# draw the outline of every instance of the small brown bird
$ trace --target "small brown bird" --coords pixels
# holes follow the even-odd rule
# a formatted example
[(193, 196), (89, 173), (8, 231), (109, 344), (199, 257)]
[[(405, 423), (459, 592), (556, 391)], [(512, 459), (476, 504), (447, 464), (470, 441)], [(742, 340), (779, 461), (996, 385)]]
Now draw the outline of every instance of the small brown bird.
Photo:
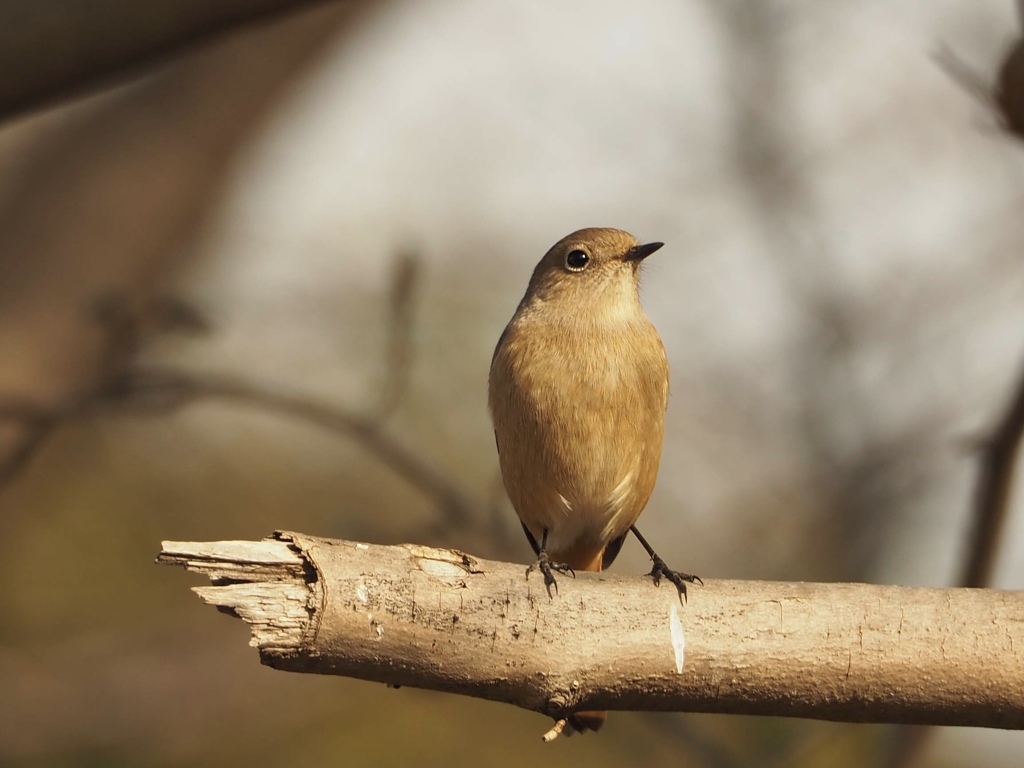
[[(613, 562), (630, 530), (652, 558), (655, 585), (665, 576), (685, 597), (686, 583), (700, 582), (697, 576), (671, 571), (634, 526), (654, 488), (661, 454), (668, 393), (668, 365), (662, 340), (640, 305), (638, 284), (641, 261), (661, 247), (663, 243), (640, 244), (631, 234), (617, 229), (594, 228), (575, 231), (554, 245), (535, 268), (524, 298), (497, 343), (489, 373), (489, 399), (504, 485), (538, 559), (526, 571), (541, 570), (548, 593), (557, 583), (553, 572), (600, 571)], [(577, 731), (598, 730), (605, 720), (606, 712), (576, 712), (568, 721)]]

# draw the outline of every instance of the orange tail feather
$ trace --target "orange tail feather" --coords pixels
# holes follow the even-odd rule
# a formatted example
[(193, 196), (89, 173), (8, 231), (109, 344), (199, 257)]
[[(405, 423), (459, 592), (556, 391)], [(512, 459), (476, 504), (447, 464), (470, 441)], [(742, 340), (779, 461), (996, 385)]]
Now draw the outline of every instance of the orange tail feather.
[(584, 733), (588, 731), (598, 731), (605, 723), (607, 716), (607, 711), (582, 711), (572, 713), (567, 719), (569, 724), (579, 733)]
[(601, 546), (596, 551), (592, 546), (582, 545), (576, 545), (566, 550), (560, 551), (548, 551), (549, 556), (552, 562), (566, 563), (572, 568), (577, 571), (602, 572), (602, 563), (605, 547)]

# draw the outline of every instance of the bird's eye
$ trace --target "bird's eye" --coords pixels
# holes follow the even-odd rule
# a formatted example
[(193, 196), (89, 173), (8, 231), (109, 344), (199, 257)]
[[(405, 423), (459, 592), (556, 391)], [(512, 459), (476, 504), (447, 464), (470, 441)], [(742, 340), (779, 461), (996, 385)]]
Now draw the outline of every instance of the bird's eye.
[(567, 268), (571, 271), (580, 272), (586, 267), (590, 260), (590, 256), (581, 250), (573, 250), (566, 256), (565, 263)]

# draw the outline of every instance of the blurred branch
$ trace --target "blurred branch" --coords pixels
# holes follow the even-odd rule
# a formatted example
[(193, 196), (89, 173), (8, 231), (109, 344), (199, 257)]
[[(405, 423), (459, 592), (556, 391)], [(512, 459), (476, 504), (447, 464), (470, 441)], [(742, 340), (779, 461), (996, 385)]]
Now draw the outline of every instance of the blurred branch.
[(1004, 56), (994, 88), (985, 77), (975, 71), (954, 52), (945, 46), (939, 48), (933, 57), (941, 69), (966, 92), (991, 111), (998, 117), (1001, 127), (1019, 139), (1024, 138), (1024, 39), (1018, 39)]
[(380, 419), (349, 412), (335, 405), (325, 403), (271, 386), (228, 376), (198, 375), (177, 371), (150, 368), (132, 372), (125, 382), (125, 396), (129, 401), (148, 402), (157, 410), (167, 407), (180, 407), (201, 399), (218, 399), (250, 405), (296, 419), (337, 434), (357, 439), (360, 445), (412, 485), (434, 500), (450, 522), (463, 524), (469, 521), (471, 503), (445, 476), (416, 454), (406, 449), (384, 432)]
[(935, 589), (869, 585), (709, 581), (681, 609), (674, 590), (657, 588), (644, 578), (581, 573), (551, 599), (537, 580), (524, 578), (522, 565), (478, 559), (456, 550), (411, 545), (380, 546), (280, 532), (264, 542), (164, 542), (158, 563), (180, 565), (210, 577), (213, 586), (194, 588), (203, 600), (249, 623), (263, 664), (286, 671), (339, 675), (463, 694), (505, 702), (560, 718), (580, 709), (691, 711), (802, 717), (825, 720), (963, 725), (1024, 730), (1024, 602), (1018, 593), (991, 590)]
[[(968, 558), (961, 581), (964, 586), (984, 586), (990, 583), (996, 559), (999, 542), (1011, 500), (1015, 469), (1024, 428), (1024, 370), (1018, 378), (1011, 401), (992, 435), (985, 443), (975, 492), (974, 511), (974, 526), (971, 536)], [(1019, 139), (1024, 138), (1024, 40), (1018, 39), (1005, 56), (999, 72), (998, 83), (990, 98), (1001, 114), (1004, 128)]]
[[(1024, 432), (1024, 370), (1019, 377), (1010, 403), (990, 437), (984, 443), (974, 495), (973, 528), (960, 584), (966, 587), (984, 587), (990, 583), (1000, 539), (1010, 503), (1019, 448)], [(995, 88), (991, 86), (948, 48), (942, 48), (934, 55), (938, 65), (961, 87), (999, 115), (1002, 127), (1019, 139), (1024, 138), (1024, 40), (1018, 39), (1004, 56)]]
[(133, 71), (177, 50), (233, 28), (324, 2), (324, 0), (219, 0), (213, 3), (202, 0), (95, 0), (86, 4), (77, 0), (0, 0), (0, 119), (103, 82), (117, 74)]
[(992, 435), (984, 444), (975, 492), (973, 529), (968, 550), (968, 557), (960, 583), (967, 587), (983, 587), (991, 582), (1000, 539), (1010, 505), (1016, 466), (1024, 429), (1024, 369), (1018, 377), (1012, 398)]
[(117, 292), (107, 292), (97, 298), (88, 309), (88, 316), (101, 327), (107, 339), (98, 361), (99, 372), (97, 385), (89, 386), (59, 407), (47, 408), (29, 401), (16, 399), (0, 400), (0, 422), (7, 422), (21, 427), (21, 435), (8, 455), (0, 461), (0, 489), (20, 471), (55, 429), (67, 422), (88, 417), (100, 410), (128, 400), (132, 394), (133, 388), (124, 371), (146, 342), (159, 335), (170, 332), (204, 333), (210, 330), (206, 320), (193, 308), (175, 298), (159, 297), (144, 301), (132, 298)]
[(79, 400), (58, 409), (48, 410), (27, 401), (9, 400), (0, 402), (0, 423), (5, 422), (16, 424), (22, 430), (13, 447), (0, 461), (0, 490), (23, 468), (57, 427), (68, 420), (84, 416), (86, 411), (85, 403)]
[(940, 69), (944, 71), (947, 76), (968, 94), (986, 108), (998, 112), (999, 106), (995, 92), (986, 79), (969, 65), (955, 52), (955, 51), (942, 44), (931, 56)]
[(470, 502), (445, 476), (383, 432), (379, 419), (360, 416), (338, 407), (268, 385), (229, 376), (207, 375), (154, 367), (130, 368), (110, 377), (100, 386), (59, 409), (47, 411), (19, 402), (0, 403), (0, 420), (20, 422), (28, 431), (28, 437), (14, 454), (0, 465), (0, 485), (10, 479), (53, 430), (69, 421), (102, 413), (129, 412), (133, 415), (161, 415), (204, 399), (217, 399), (250, 405), (313, 425), (333, 433), (357, 439), (363, 447), (412, 485), (433, 499), (451, 522), (464, 523), (470, 518)]
[(402, 252), (396, 259), (392, 281), (389, 312), (386, 373), (381, 387), (377, 409), (378, 417), (383, 420), (392, 415), (404, 398), (408, 387), (413, 357), (412, 333), (413, 327), (413, 305), (420, 278), (420, 262), (413, 252)]
[[(365, 416), (274, 386), (225, 375), (201, 374), (154, 366), (133, 366), (134, 359), (147, 342), (160, 335), (171, 331), (206, 332), (209, 326), (201, 315), (183, 302), (167, 298), (135, 304), (120, 296), (103, 296), (94, 305), (91, 312), (104, 328), (108, 339), (97, 384), (52, 410), (23, 400), (0, 400), (0, 422), (16, 423), (22, 430), (22, 438), (0, 463), (0, 488), (19, 471), (54, 430), (70, 421), (103, 414), (161, 415), (202, 400), (222, 400), (258, 407), (359, 441), (362, 446), (416, 488), (434, 500), (448, 522), (465, 525), (472, 520), (470, 500), (436, 468), (386, 434), (381, 416)], [(390, 397), (401, 397), (404, 387)], [(408, 357), (407, 342), (402, 357)]]

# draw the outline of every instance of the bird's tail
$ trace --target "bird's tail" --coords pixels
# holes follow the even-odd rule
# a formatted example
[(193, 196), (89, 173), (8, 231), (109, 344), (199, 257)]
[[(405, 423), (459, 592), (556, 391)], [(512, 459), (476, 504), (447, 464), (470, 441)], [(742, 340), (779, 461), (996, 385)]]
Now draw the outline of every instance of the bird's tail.
[(569, 724), (576, 732), (583, 733), (590, 731), (598, 731), (605, 723), (607, 716), (607, 711), (582, 711), (572, 713), (567, 719)]

